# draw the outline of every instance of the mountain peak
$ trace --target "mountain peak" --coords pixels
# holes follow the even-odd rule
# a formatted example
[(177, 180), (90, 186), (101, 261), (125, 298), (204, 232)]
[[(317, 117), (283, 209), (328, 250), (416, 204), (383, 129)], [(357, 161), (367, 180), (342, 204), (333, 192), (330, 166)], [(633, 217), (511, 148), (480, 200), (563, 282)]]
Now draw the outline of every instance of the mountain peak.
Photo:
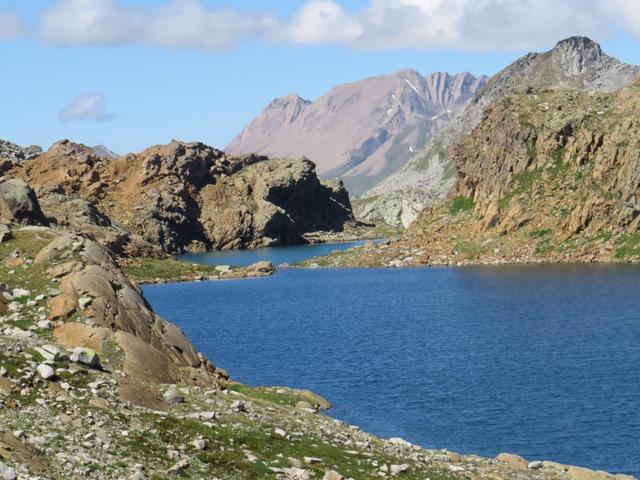
[(114, 159), (119, 157), (119, 155), (105, 146), (103, 145), (96, 145), (92, 147), (91, 147), (95, 154), (101, 157), (110, 159)]
[(585, 72), (592, 66), (600, 61), (605, 55), (598, 43), (586, 37), (576, 36), (559, 41), (551, 52), (552, 59), (561, 65), (565, 67), (568, 73), (577, 75)]
[(572, 36), (559, 41), (555, 46), (554, 50), (563, 49), (570, 49), (583, 51), (587, 51), (594, 50), (602, 54), (602, 50), (600, 45), (598, 43), (587, 37), (581, 36)]
[(312, 103), (312, 102), (301, 97), (295, 93), (290, 94), (286, 95), (276, 98), (272, 101), (272, 104), (277, 105), (304, 104), (308, 104)]

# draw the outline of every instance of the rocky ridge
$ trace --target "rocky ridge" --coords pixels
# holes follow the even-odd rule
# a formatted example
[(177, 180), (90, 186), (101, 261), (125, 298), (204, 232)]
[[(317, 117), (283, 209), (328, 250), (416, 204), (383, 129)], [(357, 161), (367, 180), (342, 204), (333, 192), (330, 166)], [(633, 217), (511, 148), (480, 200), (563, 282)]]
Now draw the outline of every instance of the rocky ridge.
[(392, 225), (403, 225), (406, 229), (426, 206), (443, 199), (455, 184), (455, 174), (451, 158), (451, 149), (462, 136), (469, 134), (482, 119), (483, 111), (493, 103), (512, 93), (529, 88), (573, 89), (594, 92), (611, 92), (622, 88), (640, 75), (640, 67), (625, 64), (605, 54), (597, 43), (585, 37), (573, 37), (559, 42), (552, 50), (544, 53), (531, 53), (521, 58), (491, 78), (484, 87), (473, 99), (463, 113), (433, 137), (422, 151), (399, 171), (365, 193), (355, 206), (358, 218), (367, 221), (383, 221)]
[(276, 99), (231, 142), (227, 150), (234, 153), (257, 153), (280, 157), (307, 157), (317, 164), (319, 173), (326, 178), (342, 177), (352, 195), (357, 195), (398, 169), (420, 150), (432, 135), (447, 124), (466, 106), (473, 95), (482, 87), (487, 78), (464, 73), (453, 75), (441, 72), (424, 76), (414, 70), (406, 69), (387, 75), (379, 76), (335, 87), (326, 95), (313, 102), (305, 100), (294, 94)]
[(0, 139), (0, 174), (11, 168), (13, 164), (22, 164), (24, 161), (33, 159), (42, 153), (41, 147), (34, 145), (24, 148), (5, 140)]
[(402, 237), (381, 246), (374, 245), (338, 255), (322, 262), (331, 265), (379, 265), (396, 266), (444, 264), (570, 262), (640, 262), (640, 135), (640, 80), (617, 92), (596, 94), (569, 90), (531, 90), (509, 96), (487, 109), (484, 118), (469, 136), (463, 138), (452, 150), (456, 181), (449, 199), (425, 209)]
[(54, 144), (48, 152), (9, 173), (15, 176), (23, 177), (34, 187), (47, 214), (61, 224), (95, 235), (117, 252), (122, 251), (130, 255), (150, 255), (157, 250), (171, 253), (189, 250), (242, 248), (306, 242), (305, 235), (325, 231), (341, 231), (355, 225), (347, 192), (339, 182), (321, 182), (316, 175), (314, 165), (308, 161), (270, 159), (256, 155), (230, 156), (203, 144), (174, 142), (115, 159), (107, 159), (97, 156), (91, 148), (64, 140)]

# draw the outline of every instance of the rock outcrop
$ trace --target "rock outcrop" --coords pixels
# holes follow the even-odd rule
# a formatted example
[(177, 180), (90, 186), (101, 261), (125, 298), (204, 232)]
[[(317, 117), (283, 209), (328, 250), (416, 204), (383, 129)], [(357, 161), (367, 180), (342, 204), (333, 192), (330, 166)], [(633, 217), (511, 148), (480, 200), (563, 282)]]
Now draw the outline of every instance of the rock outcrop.
[(331, 92), (313, 102), (305, 100), (294, 94), (276, 99), (232, 141), (227, 150), (234, 153), (256, 153), (279, 157), (308, 157), (317, 164), (320, 175), (326, 178), (342, 177), (352, 195), (358, 195), (398, 169), (423, 147), (432, 135), (447, 124), (464, 108), (475, 93), (484, 85), (485, 77), (477, 78), (468, 73), (453, 75), (441, 72), (425, 76), (408, 69), (335, 87)]
[(451, 149), (464, 135), (469, 134), (480, 121), (484, 110), (494, 102), (504, 98), (514, 92), (528, 88), (574, 89), (595, 92), (611, 92), (622, 88), (640, 75), (640, 67), (624, 64), (604, 53), (598, 44), (584, 37), (572, 37), (558, 43), (553, 50), (543, 53), (531, 53), (519, 59), (489, 80), (485, 86), (473, 99), (464, 112), (432, 138), (423, 151), (418, 154), (403, 168), (364, 194), (356, 206), (357, 217), (367, 221), (383, 221), (390, 224), (408, 226), (426, 206), (443, 199), (455, 183), (455, 174), (451, 160)]
[[(124, 372), (136, 378), (164, 383), (187, 381), (198, 375), (209, 376), (216, 374), (213, 367), (198, 353), (180, 330), (174, 325), (159, 318), (152, 310), (137, 288), (124, 276), (108, 253), (96, 243), (81, 236), (63, 232), (59, 234), (35, 256), (34, 264), (47, 266), (46, 275), (59, 281), (59, 294), (50, 298), (48, 303), (50, 308), (49, 319), (57, 324), (54, 333), (60, 343), (68, 348), (85, 347), (94, 349), (99, 353), (108, 348), (122, 350), (122, 367)], [(76, 312), (82, 313), (85, 323), (69, 321)]]
[(475, 213), (482, 221), (482, 232), (497, 228), (502, 235), (507, 235), (532, 222), (539, 228), (544, 228), (565, 241), (577, 234), (596, 236), (608, 231), (613, 235), (624, 233), (637, 234), (640, 228), (640, 166), (638, 133), (640, 124), (640, 81), (614, 94), (589, 95), (572, 91), (551, 92), (530, 90), (526, 93), (510, 97), (489, 108), (479, 126), (452, 151), (457, 180), (452, 195), (472, 199)]
[[(340, 231), (347, 225), (355, 225), (348, 196), (341, 183), (323, 183), (316, 177), (314, 164), (305, 160), (279, 160), (254, 155), (231, 156), (201, 143), (173, 142), (167, 145), (152, 147), (136, 155), (132, 154), (116, 159), (99, 158), (92, 149), (65, 140), (56, 144), (44, 154), (14, 173), (25, 177), (37, 191), (47, 209), (63, 223), (72, 221), (56, 203), (63, 195), (74, 200), (73, 210), (80, 209), (80, 217), (93, 219), (88, 224), (118, 224), (145, 242), (171, 253), (188, 250), (241, 248), (305, 242), (305, 234), (318, 231)], [(135, 240), (136, 248), (143, 248), (142, 242)], [(78, 204), (78, 198), (93, 205)]]

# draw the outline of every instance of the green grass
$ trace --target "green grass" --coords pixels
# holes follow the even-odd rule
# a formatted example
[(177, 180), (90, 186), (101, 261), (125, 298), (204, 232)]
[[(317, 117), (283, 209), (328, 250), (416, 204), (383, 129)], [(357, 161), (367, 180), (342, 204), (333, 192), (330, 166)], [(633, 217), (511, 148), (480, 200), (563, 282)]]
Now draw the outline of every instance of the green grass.
[(513, 180), (515, 184), (514, 188), (504, 196), (498, 202), (500, 209), (505, 209), (510, 203), (513, 198), (523, 194), (530, 194), (533, 186), (540, 172), (536, 170), (524, 171), (513, 176)]
[(635, 234), (624, 234), (618, 239), (616, 253), (616, 258), (622, 259), (633, 256), (640, 256), (640, 232)]
[[(230, 384), (227, 389), (238, 392), (248, 397), (262, 400), (281, 405), (294, 406), (301, 401), (305, 401), (319, 408), (325, 409), (330, 407), (330, 403), (324, 399), (316, 395), (311, 392), (278, 387), (255, 387), (239, 384)], [(278, 391), (284, 391), (284, 394)]]
[(123, 268), (125, 275), (134, 282), (150, 281), (158, 279), (169, 281), (200, 276), (209, 276), (218, 274), (214, 266), (194, 264), (177, 260), (173, 258), (155, 259), (146, 258), (144, 259), (135, 259), (128, 265)]
[(546, 237), (548, 238), (544, 238), (536, 245), (535, 252), (537, 254), (546, 254), (551, 252), (554, 251), (555, 247), (552, 238)]
[(528, 236), (530, 238), (543, 238), (551, 234), (552, 233), (550, 229), (541, 229), (539, 230), (535, 230), (529, 233)]
[(463, 255), (469, 259), (478, 259), (480, 256), (488, 251), (487, 245), (483, 245), (479, 240), (461, 240), (454, 243), (454, 250)]
[(462, 212), (472, 211), (475, 205), (473, 199), (461, 196), (456, 196), (451, 202), (449, 209), (449, 213), (452, 215), (456, 215)]

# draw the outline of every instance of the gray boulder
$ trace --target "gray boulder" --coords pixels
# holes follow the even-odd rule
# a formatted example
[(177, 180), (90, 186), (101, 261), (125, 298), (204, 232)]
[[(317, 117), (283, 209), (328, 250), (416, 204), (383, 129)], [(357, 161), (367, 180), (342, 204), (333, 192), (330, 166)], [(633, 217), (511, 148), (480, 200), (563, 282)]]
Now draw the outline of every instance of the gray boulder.
[(0, 181), (0, 222), (5, 223), (15, 223), (27, 225), (49, 225), (41, 209), (34, 191), (22, 179), (9, 179), (11, 180)]

